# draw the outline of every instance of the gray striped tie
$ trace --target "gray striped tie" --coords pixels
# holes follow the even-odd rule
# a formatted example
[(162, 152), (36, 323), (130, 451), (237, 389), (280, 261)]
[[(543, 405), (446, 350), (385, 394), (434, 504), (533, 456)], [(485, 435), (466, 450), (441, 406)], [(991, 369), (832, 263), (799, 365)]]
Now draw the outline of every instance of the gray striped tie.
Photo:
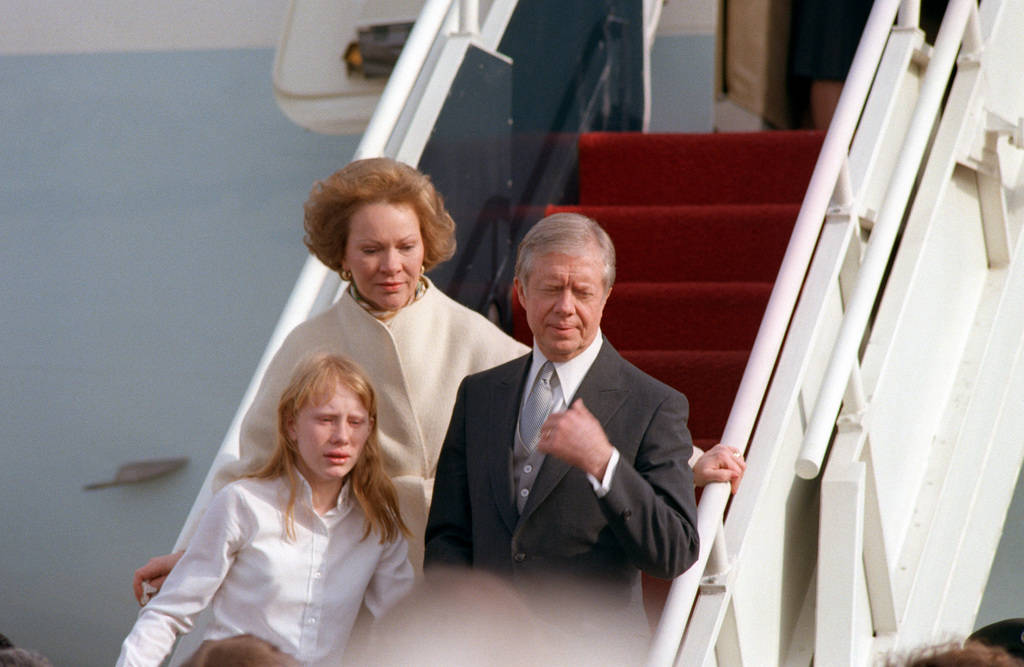
[(521, 439), (530, 454), (535, 450), (539, 438), (541, 426), (551, 412), (553, 405), (554, 388), (558, 386), (558, 377), (554, 373), (554, 368), (552, 362), (546, 360), (538, 374), (532, 390), (521, 412), (519, 426)]

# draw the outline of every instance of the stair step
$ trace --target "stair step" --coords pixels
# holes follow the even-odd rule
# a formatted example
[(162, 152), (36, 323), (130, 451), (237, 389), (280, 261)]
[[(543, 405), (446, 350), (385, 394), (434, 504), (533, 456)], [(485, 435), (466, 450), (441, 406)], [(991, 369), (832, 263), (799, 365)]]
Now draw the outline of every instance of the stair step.
[(579, 141), (579, 201), (581, 205), (625, 204), (647, 205), (748, 203), (799, 203), (803, 198), (824, 134), (803, 130), (749, 133), (685, 134), (598, 133), (582, 134)]
[(657, 350), (749, 350), (752, 346), (772, 288), (771, 283), (617, 283), (602, 318), (602, 331), (612, 343), (622, 348)]
[(546, 213), (577, 212), (596, 220), (608, 232), (616, 247), (618, 281), (774, 281), (786, 249), (799, 208), (798, 204), (765, 204), (758, 205), (602, 206), (549, 206)]
[(732, 351), (619, 350), (623, 357), (645, 372), (686, 394), (690, 404), (689, 429), (693, 437), (706, 442), (710, 440), (719, 441), (725, 425), (749, 355), (749, 350)]

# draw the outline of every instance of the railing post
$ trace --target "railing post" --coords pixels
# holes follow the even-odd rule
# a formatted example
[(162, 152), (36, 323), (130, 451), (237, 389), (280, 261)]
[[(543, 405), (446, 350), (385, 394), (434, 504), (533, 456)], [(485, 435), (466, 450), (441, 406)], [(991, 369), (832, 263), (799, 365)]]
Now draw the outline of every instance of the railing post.
[(920, 6), (920, 0), (904, 0), (901, 4), (898, 15), (897, 24), (899, 28), (916, 28), (919, 26)]
[(854, 198), (852, 181), (849, 166), (849, 156), (847, 155), (843, 160), (838, 179), (832, 197), (831, 206), (847, 212), (853, 203)]
[[(673, 664), (680, 645), (686, 621), (692, 606), (715, 541), (714, 536), (710, 540), (702, 539), (697, 563), (674, 580), (664, 607), (658, 629), (653, 638), (646, 663), (647, 667), (666, 667)], [(730, 494), (730, 485), (724, 482), (709, 483), (704, 489), (697, 510), (698, 533), (702, 536), (713, 536), (721, 530), (723, 512)]]
[(472, 36), (479, 34), (479, 0), (459, 0), (459, 34)]
[(707, 566), (705, 570), (705, 576), (717, 575), (726, 571), (729, 567), (729, 559), (723, 530), (720, 526), (719, 529), (715, 531), (715, 535), (709, 555)]
[(840, 433), (837, 449), (843, 449), (842, 460), (832, 462), (822, 479), (817, 580), (817, 601), (815, 619), (815, 663), (832, 665), (853, 665), (861, 663), (858, 647), (860, 636), (870, 624), (858, 608), (857, 599), (865, 587), (862, 571), (863, 553), (863, 527), (866, 466), (853, 455), (865, 436), (860, 429)]
[(982, 33), (978, 7), (976, 3), (972, 2), (970, 8), (967, 22), (962, 39), (962, 54), (968, 54), (976, 57), (978, 53), (982, 50), (984, 41)]

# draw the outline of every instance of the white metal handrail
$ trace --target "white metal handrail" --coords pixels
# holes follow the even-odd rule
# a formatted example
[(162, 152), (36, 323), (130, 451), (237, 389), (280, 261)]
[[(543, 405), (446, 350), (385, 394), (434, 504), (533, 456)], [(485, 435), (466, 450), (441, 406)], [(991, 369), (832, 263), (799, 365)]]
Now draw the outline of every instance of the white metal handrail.
[[(847, 160), (849, 148), (892, 26), (900, 9), (900, 26), (917, 25), (917, 0), (878, 0), (873, 6), (812, 175), (785, 254), (722, 437), (722, 443), (745, 449), (752, 432), (807, 272), (828, 206)], [(729, 485), (716, 482), (705, 487), (698, 509), (698, 527), (701, 545), (698, 561), (673, 582), (646, 663), (653, 667), (673, 664), (702, 578), (729, 498)], [(728, 554), (716, 556), (718, 562), (728, 562)]]
[(466, 35), (475, 35), (479, 34), (479, 5), (478, 0), (459, 0), (459, 34)]
[(857, 357), (860, 343), (868, 323), (931, 133), (961, 42), (970, 50), (980, 48), (981, 41), (976, 0), (951, 0), (940, 28), (906, 137), (858, 273), (857, 284), (846, 308), (842, 323), (804, 438), (803, 444), (795, 466), (797, 474), (806, 479), (813, 479), (820, 471), (843, 396)]

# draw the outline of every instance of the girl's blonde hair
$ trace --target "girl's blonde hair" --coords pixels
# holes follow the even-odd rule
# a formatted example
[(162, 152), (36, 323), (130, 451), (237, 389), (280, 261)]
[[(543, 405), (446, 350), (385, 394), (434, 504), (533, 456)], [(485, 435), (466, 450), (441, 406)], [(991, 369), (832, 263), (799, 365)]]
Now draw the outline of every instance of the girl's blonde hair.
[(369, 415), (370, 431), (359, 458), (346, 478), (366, 517), (364, 540), (373, 530), (379, 534), (381, 543), (394, 540), (401, 534), (408, 537), (410, 533), (401, 516), (396, 491), (385, 471), (378, 437), (376, 396), (372, 386), (364, 371), (350, 359), (337, 355), (319, 354), (311, 357), (298, 365), (290, 382), (280, 398), (278, 409), (277, 444), (269, 461), (249, 476), (263, 479), (281, 476), (288, 478), (290, 492), (285, 511), (287, 536), (294, 540), (294, 507), (299, 485), (299, 474), (297, 466), (298, 444), (288, 435), (289, 427), (303, 408), (310, 405), (321, 405), (329, 401), (339, 388), (347, 388), (359, 398)]

